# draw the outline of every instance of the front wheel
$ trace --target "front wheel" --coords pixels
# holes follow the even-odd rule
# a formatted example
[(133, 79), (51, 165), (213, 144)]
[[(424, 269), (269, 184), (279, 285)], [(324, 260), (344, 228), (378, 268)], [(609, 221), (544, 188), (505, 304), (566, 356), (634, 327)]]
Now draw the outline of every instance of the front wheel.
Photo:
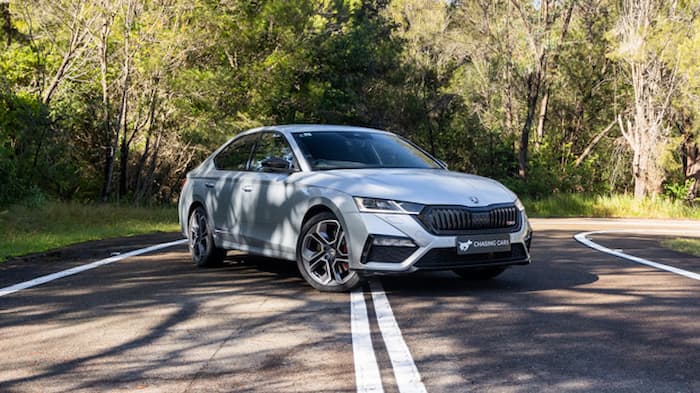
[(304, 279), (312, 286), (320, 291), (335, 292), (349, 291), (360, 283), (360, 277), (356, 272), (349, 269), (350, 261), (346, 234), (339, 220), (328, 211), (314, 216), (303, 225), (297, 248), (297, 266)]
[(505, 271), (505, 268), (466, 268), (462, 269), (455, 269), (452, 271), (464, 279), (478, 281), (491, 279), (499, 275)]
[(205, 210), (200, 205), (193, 210), (190, 216), (188, 228), (188, 243), (193, 262), (199, 267), (211, 267), (221, 265), (226, 255), (226, 250), (216, 247), (213, 238), (211, 227)]

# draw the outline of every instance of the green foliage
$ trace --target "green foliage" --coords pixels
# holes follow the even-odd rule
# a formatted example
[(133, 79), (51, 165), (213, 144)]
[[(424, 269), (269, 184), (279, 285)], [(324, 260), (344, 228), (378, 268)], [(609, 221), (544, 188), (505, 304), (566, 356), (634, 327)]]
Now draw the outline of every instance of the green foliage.
[(49, 131), (50, 125), (48, 109), (34, 97), (25, 93), (16, 94), (3, 89), (0, 93), (0, 158), (0, 206), (19, 199), (25, 195), (48, 175), (45, 171), (52, 169), (50, 164), (44, 160), (46, 152), (55, 148), (46, 140), (50, 138)]
[[(109, 204), (88, 204), (57, 202), (37, 200), (9, 206), (0, 212), (0, 263), (10, 257), (45, 251), (84, 241), (115, 237), (129, 236), (160, 231), (169, 232), (180, 231), (177, 222), (177, 213), (175, 207), (158, 207), (138, 208)], [(42, 198), (35, 196), (31, 198)]]
[[(477, 0), (449, 2), (434, 0), (388, 0), (134, 1), (130, 12), (112, 2), (92, 3), (79, 9), (69, 0), (37, 0), (30, 2), (12, 1), (12, 44), (0, 43), (0, 206), (41, 195), (50, 200), (93, 200), (173, 201), (184, 173), (228, 138), (248, 128), (275, 123), (335, 123), (372, 126), (392, 130), (416, 142), (448, 163), (451, 169), (497, 178), (520, 194), (534, 198), (573, 193), (600, 194), (627, 192), (632, 188), (631, 155), (617, 127), (608, 127), (627, 107), (633, 89), (620, 67), (623, 58), (609, 55), (621, 46), (612, 33), (621, 13), (619, 1), (576, 2), (566, 34), (564, 20), (569, 2), (550, 2), (549, 20), (542, 20), (538, 3)], [(684, 156), (677, 146), (697, 142), (699, 125), (697, 59), (700, 26), (690, 5), (683, 3), (675, 20), (659, 19), (649, 45), (669, 44), (663, 54), (678, 54), (679, 93), (672, 96), (673, 108), (664, 125), (675, 129), (670, 144), (675, 150), (665, 156), (668, 195), (679, 196), (685, 183)], [(548, 95), (542, 138), (532, 135), (539, 118), (534, 119), (530, 137), (527, 179), (518, 176), (518, 151), (528, 109), (528, 96), (540, 53), (544, 51), (545, 64), (535, 107), (538, 116), (545, 91)], [(50, 101), (45, 95), (55, 76), (59, 81)], [(82, 40), (70, 37), (74, 30), (91, 32)], [(104, 195), (106, 183), (120, 183)], [(592, 146), (593, 139), (605, 129), (606, 133)], [(65, 59), (68, 63), (64, 73), (58, 72)], [(104, 43), (107, 57), (98, 56)], [(72, 30), (64, 20), (76, 20)], [(104, 26), (111, 27), (101, 42)], [(114, 172), (107, 176), (110, 161)]]
[(688, 199), (693, 182), (690, 178), (682, 182), (668, 183), (664, 184), (665, 195), (674, 200), (679, 200), (683, 201)]
[(30, 46), (19, 43), (14, 43), (10, 46), (0, 50), (0, 74), (8, 85), (15, 86), (23, 86), (30, 87), (35, 86), (37, 82), (37, 70), (44, 67), (41, 60)]

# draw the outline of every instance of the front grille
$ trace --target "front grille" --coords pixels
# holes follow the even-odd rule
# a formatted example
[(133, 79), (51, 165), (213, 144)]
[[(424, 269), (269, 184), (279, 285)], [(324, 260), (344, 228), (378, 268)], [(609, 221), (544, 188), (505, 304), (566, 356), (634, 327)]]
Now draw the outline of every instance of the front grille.
[(521, 243), (514, 243), (510, 251), (479, 254), (471, 254), (461, 255), (457, 254), (456, 248), (436, 248), (429, 251), (421, 258), (418, 260), (414, 266), (421, 269), (447, 269), (467, 267), (510, 265), (517, 264), (526, 264), (529, 262), (524, 248)]
[(515, 231), (520, 226), (519, 211), (515, 206), (511, 205), (503, 206), (481, 208), (471, 208), (460, 206), (435, 206), (429, 207), (417, 217), (427, 230), (436, 235), (456, 235), (487, 231), (491, 233)]

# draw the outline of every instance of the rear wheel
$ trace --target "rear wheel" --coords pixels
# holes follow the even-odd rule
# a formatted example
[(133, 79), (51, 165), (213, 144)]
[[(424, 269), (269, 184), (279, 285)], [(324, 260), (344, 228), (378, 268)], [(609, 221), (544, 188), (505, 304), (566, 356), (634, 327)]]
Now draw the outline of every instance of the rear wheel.
[(226, 255), (226, 250), (216, 247), (213, 238), (212, 230), (206, 212), (203, 207), (199, 206), (194, 209), (189, 218), (188, 231), (188, 242), (193, 261), (198, 267), (211, 267), (221, 265)]
[(323, 212), (314, 216), (303, 225), (297, 248), (297, 263), (300, 273), (309, 284), (320, 291), (337, 292), (348, 291), (359, 284), (360, 278), (357, 273), (349, 269), (349, 256), (347, 239), (344, 228), (336, 217), (329, 212)]
[(464, 279), (477, 281), (484, 280), (488, 280), (493, 278), (499, 275), (505, 271), (505, 268), (491, 267), (493, 268), (473, 268), (455, 269), (452, 271)]

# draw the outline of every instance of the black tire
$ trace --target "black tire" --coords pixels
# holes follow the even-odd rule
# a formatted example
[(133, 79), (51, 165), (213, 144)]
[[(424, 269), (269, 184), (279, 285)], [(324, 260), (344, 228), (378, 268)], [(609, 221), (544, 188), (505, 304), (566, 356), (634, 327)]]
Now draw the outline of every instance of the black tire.
[(310, 218), (302, 227), (297, 246), (297, 266), (302, 276), (311, 286), (320, 291), (329, 292), (346, 292), (356, 287), (361, 281), (359, 274), (349, 269), (349, 261), (348, 246), (342, 224), (331, 212), (322, 212)]
[(506, 268), (496, 267), (492, 267), (490, 268), (473, 268), (453, 269), (453, 272), (460, 276), (462, 278), (468, 280), (477, 281), (488, 280), (494, 278), (504, 272)]
[(226, 255), (226, 250), (216, 247), (213, 237), (211, 225), (206, 212), (203, 207), (199, 206), (191, 212), (188, 222), (188, 243), (193, 262), (199, 267), (213, 267), (221, 265)]

